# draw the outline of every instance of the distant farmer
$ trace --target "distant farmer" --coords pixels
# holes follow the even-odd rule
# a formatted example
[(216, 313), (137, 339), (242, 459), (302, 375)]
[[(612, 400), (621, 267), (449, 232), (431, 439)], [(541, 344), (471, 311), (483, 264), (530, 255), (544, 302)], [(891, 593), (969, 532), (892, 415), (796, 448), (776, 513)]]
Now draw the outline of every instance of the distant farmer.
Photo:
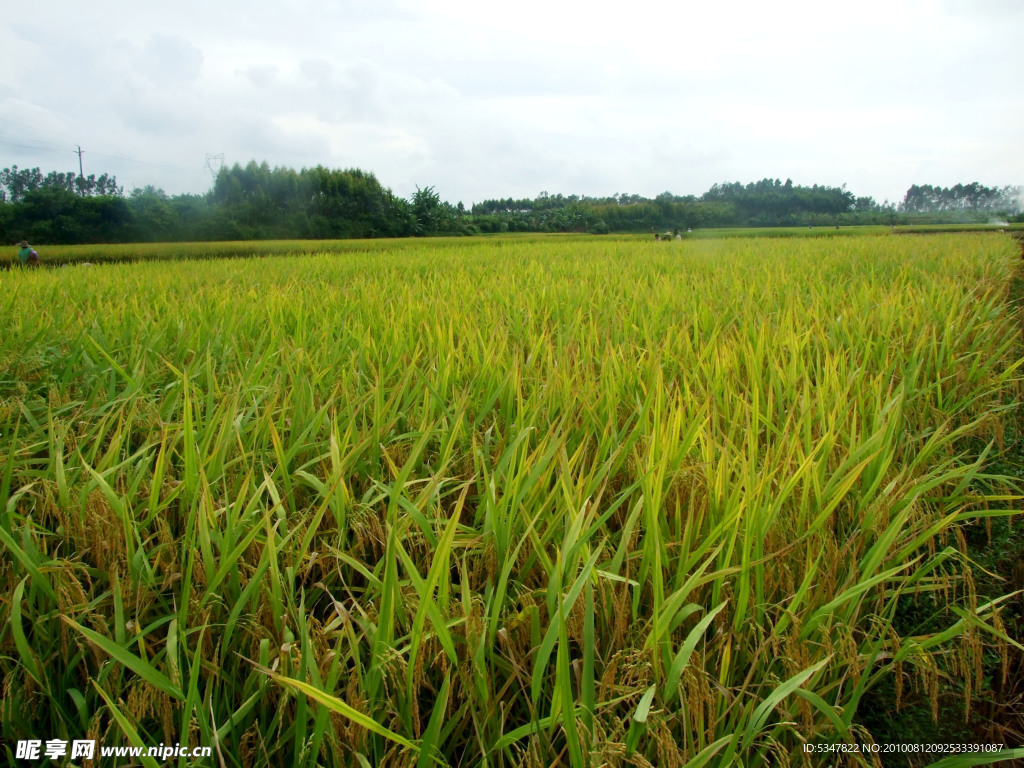
[(38, 266), (38, 255), (36, 251), (29, 246), (28, 242), (23, 240), (19, 243), (20, 249), (18, 253), (18, 256), (21, 266)]

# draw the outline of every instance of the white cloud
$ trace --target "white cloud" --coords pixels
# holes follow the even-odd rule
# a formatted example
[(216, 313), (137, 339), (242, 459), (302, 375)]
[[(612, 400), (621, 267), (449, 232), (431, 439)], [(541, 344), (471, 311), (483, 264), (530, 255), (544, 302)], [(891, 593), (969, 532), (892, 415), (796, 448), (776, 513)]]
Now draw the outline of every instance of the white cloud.
[(867, 0), (859, 4), (783, 3), (589, 3), (525, 0), (511, 7), (457, 0), (438, 2), (249, 2), (136, 4), (118, 0), (81, 6), (44, 0), (10, 9), (2, 23), (10, 64), (0, 76), (0, 143), (10, 164), (69, 169), (80, 143), (91, 171), (114, 171), (124, 183), (157, 184), (172, 192), (206, 190), (205, 154), (223, 152), (230, 163), (267, 160), (271, 165), (362, 167), (403, 196), (430, 184), (450, 201), (554, 193), (701, 193), (716, 181), (790, 177), (799, 183), (847, 184), (855, 193), (896, 200), (911, 183), (1024, 183), (1024, 159), (1016, 148), (1024, 101), (1015, 94), (1024, 56), (1015, 38), (1024, 15), (1019, 2), (937, 3), (926, 0)]

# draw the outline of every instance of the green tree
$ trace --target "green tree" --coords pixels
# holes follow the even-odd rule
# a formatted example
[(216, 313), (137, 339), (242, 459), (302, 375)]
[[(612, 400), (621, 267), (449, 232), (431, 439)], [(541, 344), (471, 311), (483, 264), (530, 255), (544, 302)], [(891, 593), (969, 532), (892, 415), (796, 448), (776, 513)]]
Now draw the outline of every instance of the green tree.
[(452, 232), (456, 231), (457, 213), (451, 204), (441, 201), (438, 193), (430, 186), (421, 189), (418, 187), (411, 200), (411, 209), (413, 220), (413, 234), (420, 236)]

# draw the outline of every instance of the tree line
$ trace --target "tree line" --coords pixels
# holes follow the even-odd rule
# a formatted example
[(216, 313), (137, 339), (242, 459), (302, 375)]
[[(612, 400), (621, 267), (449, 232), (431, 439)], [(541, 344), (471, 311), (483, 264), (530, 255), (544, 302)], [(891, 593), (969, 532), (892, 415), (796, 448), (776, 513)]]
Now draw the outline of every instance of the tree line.
[(907, 213), (954, 213), (1008, 215), (1019, 214), (1023, 204), (1021, 187), (1005, 186), (1001, 188), (987, 187), (975, 182), (966, 185), (958, 184), (952, 187), (939, 187), (928, 185), (914, 185), (907, 191), (902, 206)]
[(1021, 216), (1021, 189), (1017, 187), (988, 188), (976, 183), (945, 188), (913, 185), (899, 204), (857, 196), (843, 187), (795, 185), (791, 180), (767, 179), (743, 185), (737, 182), (716, 184), (701, 196), (662, 193), (651, 199), (631, 193), (599, 197), (540, 193), (535, 199), (488, 199), (470, 207), (445, 202), (433, 187), (418, 188), (408, 200), (392, 193), (372, 173), (357, 169), (304, 168), (299, 170), (253, 162), (221, 169), (208, 193), (171, 196), (151, 185), (125, 194), (113, 175), (90, 176), (14, 166), (0, 171), (0, 234), (10, 242), (25, 239), (42, 244), (208, 240), (307, 239), (466, 235), (497, 232), (643, 232), (725, 226), (800, 226), (959, 221), (983, 221), (992, 216)]
[(357, 169), (328, 169), (320, 166), (299, 171), (252, 162), (221, 169), (208, 193), (170, 196), (153, 185), (134, 190), (127, 197), (111, 175), (76, 183), (73, 173), (50, 173), (45, 176), (37, 169), (22, 171), (16, 167), (0, 171), (0, 232), (8, 241), (24, 239), (40, 243), (149, 242), (161, 241), (392, 237), (463, 233), (465, 210), (444, 202), (432, 187), (420, 189), (407, 201), (381, 185), (373, 174)]
[(82, 196), (121, 196), (124, 190), (118, 186), (114, 177), (104, 174), (97, 178), (94, 174), (87, 176), (76, 174), (72, 171), (64, 172), (52, 171), (44, 176), (39, 168), (21, 169), (17, 165), (0, 170), (0, 203), (9, 201), (15, 203), (23, 201), (26, 195), (41, 189), (59, 189)]

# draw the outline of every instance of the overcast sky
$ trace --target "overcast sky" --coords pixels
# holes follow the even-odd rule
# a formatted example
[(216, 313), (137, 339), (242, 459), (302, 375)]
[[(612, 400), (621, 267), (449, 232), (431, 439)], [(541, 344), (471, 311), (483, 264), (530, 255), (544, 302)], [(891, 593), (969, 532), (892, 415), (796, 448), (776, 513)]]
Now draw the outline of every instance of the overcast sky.
[(403, 197), (428, 184), (450, 202), (554, 194), (701, 194), (716, 182), (788, 177), (801, 184), (847, 185), (855, 194), (899, 201), (910, 183), (1024, 184), (1024, 44), (1024, 3), (1020, 0), (863, 0), (855, 3), (793, 2), (603, 2), (439, 0), (428, 2), (278, 0), (6, 2), (2, 19), (4, 61), (0, 68), (0, 165), (77, 171), (79, 144), (86, 173), (114, 172), (126, 191), (152, 183), (172, 194), (209, 190), (206, 155), (223, 154), (228, 164), (265, 160), (272, 166), (362, 168)]

